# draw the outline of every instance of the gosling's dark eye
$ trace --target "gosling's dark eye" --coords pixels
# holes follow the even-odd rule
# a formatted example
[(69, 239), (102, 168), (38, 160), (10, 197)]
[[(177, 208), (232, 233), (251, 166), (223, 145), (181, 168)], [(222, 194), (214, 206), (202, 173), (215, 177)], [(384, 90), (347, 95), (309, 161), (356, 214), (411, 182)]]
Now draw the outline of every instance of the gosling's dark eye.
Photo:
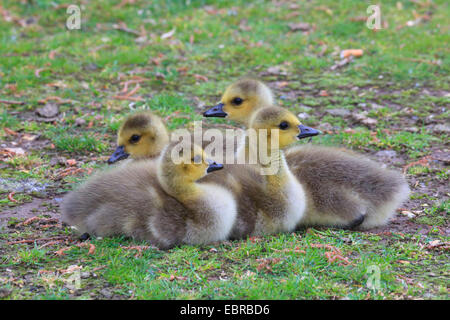
[(129, 140), (131, 143), (137, 143), (140, 139), (141, 137), (138, 135), (132, 135)]
[(282, 130), (286, 130), (289, 126), (289, 124), (285, 121), (284, 121), (279, 124), (279, 128)]
[(237, 97), (233, 99), (232, 102), (234, 105), (241, 105), (243, 101), (244, 100), (238, 97)]

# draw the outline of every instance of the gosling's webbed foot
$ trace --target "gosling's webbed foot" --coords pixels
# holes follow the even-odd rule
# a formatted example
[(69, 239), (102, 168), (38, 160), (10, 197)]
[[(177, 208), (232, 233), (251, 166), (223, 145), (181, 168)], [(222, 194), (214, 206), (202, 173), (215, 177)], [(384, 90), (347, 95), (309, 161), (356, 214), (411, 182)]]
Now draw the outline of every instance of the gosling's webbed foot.
[(359, 226), (363, 223), (365, 219), (365, 215), (362, 215), (360, 216), (351, 222), (348, 226), (349, 229), (353, 229)]
[(90, 238), (90, 234), (88, 233), (83, 233), (79, 238), (80, 241), (85, 241), (89, 239)]

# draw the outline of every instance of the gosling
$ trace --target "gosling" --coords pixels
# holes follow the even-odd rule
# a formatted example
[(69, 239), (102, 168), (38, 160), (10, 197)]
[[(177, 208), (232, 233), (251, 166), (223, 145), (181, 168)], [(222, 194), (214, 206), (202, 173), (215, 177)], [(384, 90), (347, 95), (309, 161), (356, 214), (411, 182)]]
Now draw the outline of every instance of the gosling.
[[(306, 214), (298, 226), (323, 226), (347, 228), (355, 228), (363, 230), (385, 225), (395, 213), (395, 209), (399, 207), (409, 196), (409, 187), (402, 175), (392, 170), (384, 169), (378, 164), (360, 155), (330, 147), (306, 146), (297, 146), (286, 150), (286, 161), (293, 174), (305, 188), (307, 203)], [(241, 123), (247, 126), (253, 114), (273, 101), (271, 90), (266, 85), (259, 81), (251, 79), (242, 79), (229, 86), (221, 98), (221, 102), (204, 113), (204, 117), (225, 117)]]
[[(125, 166), (118, 166), (95, 175), (75, 191), (70, 192), (64, 199), (62, 205), (63, 222), (76, 227), (79, 232), (99, 236), (123, 235), (139, 240), (144, 240), (161, 249), (166, 249), (183, 244), (205, 244), (227, 239), (234, 224), (237, 211), (235, 199), (231, 193), (216, 183), (199, 182), (206, 174), (223, 168), (223, 165), (208, 160), (201, 147), (193, 145), (191, 149), (179, 149), (179, 143), (175, 142), (166, 146), (157, 160), (134, 161)], [(178, 154), (179, 160), (174, 162), (172, 156)]]

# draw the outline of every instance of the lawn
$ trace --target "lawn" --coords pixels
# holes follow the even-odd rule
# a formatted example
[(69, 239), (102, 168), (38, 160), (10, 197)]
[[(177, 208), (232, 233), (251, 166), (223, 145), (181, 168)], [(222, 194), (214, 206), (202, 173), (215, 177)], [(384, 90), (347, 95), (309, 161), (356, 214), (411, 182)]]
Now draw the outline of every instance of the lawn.
[[(80, 30), (66, 28), (68, 2), (60, 0), (2, 0), (0, 11), (0, 299), (448, 299), (449, 269), (449, 113), (450, 92), (449, 87), (449, 3), (443, 0), (383, 1), (381, 7), (381, 30), (371, 30), (366, 25), (368, 1), (332, 0), (302, 1), (199, 1), (87, 0), (73, 1), (81, 10)], [(82, 242), (70, 228), (61, 225), (59, 207), (61, 198), (96, 170), (106, 167), (105, 161), (115, 148), (115, 136), (121, 120), (133, 109), (149, 108), (164, 118), (170, 129), (189, 127), (192, 121), (202, 119), (201, 112), (218, 101), (227, 85), (244, 76), (258, 77), (274, 90), (277, 103), (298, 114), (304, 123), (324, 132), (311, 143), (346, 147), (361, 153), (387, 166), (404, 172), (412, 190), (410, 198), (388, 226), (363, 232), (321, 228), (311, 228), (293, 233), (225, 242), (207, 246), (183, 246), (161, 252), (129, 239), (117, 238), (92, 239)], [(363, 49), (363, 56), (345, 60), (340, 55), (344, 49)], [(206, 119), (203, 127), (238, 125), (222, 119)]]

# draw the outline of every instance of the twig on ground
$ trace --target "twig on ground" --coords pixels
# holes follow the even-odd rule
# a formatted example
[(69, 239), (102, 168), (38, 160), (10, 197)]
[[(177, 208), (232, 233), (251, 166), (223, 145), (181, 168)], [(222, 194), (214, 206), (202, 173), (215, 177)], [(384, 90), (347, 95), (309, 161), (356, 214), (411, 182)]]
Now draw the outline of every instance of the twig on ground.
[(10, 100), (6, 100), (0, 99), (0, 103), (9, 104), (22, 105), (26, 103), (22, 101)]

